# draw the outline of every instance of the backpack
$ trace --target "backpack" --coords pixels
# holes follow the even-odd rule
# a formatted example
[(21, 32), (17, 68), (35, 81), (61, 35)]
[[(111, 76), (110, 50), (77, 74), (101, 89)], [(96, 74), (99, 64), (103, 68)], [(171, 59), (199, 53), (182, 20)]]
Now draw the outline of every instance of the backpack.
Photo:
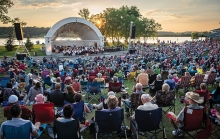
[(8, 101), (8, 98), (12, 95), (14, 95), (14, 93), (12, 89), (5, 89), (5, 91), (3, 93), (3, 99), (4, 101)]

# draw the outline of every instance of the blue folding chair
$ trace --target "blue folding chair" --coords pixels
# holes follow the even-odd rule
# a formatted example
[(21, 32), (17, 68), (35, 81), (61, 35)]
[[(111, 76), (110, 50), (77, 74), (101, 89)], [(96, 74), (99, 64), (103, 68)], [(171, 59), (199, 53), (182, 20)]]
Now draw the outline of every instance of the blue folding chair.
[(9, 125), (3, 125), (2, 127), (3, 137), (7, 139), (30, 139), (30, 135), (32, 132), (32, 126), (31, 122), (27, 122), (27, 123), (19, 127), (17, 127)]
[(77, 119), (82, 123), (86, 122), (85, 121), (85, 116), (84, 107), (84, 103), (82, 100), (81, 102), (75, 103), (72, 104), (74, 111), (73, 118), (75, 119)]
[[(95, 121), (96, 135), (96, 139), (97, 139), (98, 135), (98, 134), (103, 137), (106, 138), (108, 138), (105, 136), (111, 135), (115, 135), (115, 137), (121, 136), (122, 134), (122, 132), (124, 132), (127, 139), (125, 124), (124, 119), (124, 111), (125, 110), (121, 109), (117, 111), (108, 111), (110, 112), (102, 111), (98, 111), (100, 110), (95, 111)], [(113, 132), (117, 131), (116, 132), (116, 133)], [(109, 134), (110, 133), (112, 134)]]
[[(148, 110), (140, 110), (136, 109), (135, 112), (135, 120), (133, 124), (132, 122), (132, 126), (136, 129), (136, 135), (138, 139), (138, 135), (145, 136), (143, 137), (151, 138), (155, 136), (156, 137), (158, 133), (163, 132), (163, 138), (165, 137), (164, 126), (163, 127), (162, 114), (162, 108), (157, 108), (159, 109), (152, 110), (146, 111)], [(141, 133), (141, 134), (138, 133), (142, 132)]]
[[(88, 82), (87, 85), (87, 101), (88, 103), (93, 100), (95, 100), (99, 102), (98, 99), (99, 99), (97, 95), (101, 92), (100, 83), (98, 83)], [(91, 97), (91, 98), (89, 101), (88, 98), (89, 94)]]
[(0, 85), (2, 88), (6, 88), (7, 83), (10, 82), (10, 78), (5, 77), (1, 77), (3, 78), (0, 78)]

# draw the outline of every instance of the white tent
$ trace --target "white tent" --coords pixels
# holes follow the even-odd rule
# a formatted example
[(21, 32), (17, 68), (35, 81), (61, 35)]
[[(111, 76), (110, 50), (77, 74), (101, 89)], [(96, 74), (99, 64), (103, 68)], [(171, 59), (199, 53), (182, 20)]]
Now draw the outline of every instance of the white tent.
[[(51, 55), (52, 53), (52, 45), (56, 44), (60, 45), (63, 44), (72, 46), (70, 45), (72, 44), (81, 46), (86, 45), (90, 45), (96, 43), (97, 43), (98, 46), (100, 46), (104, 47), (104, 37), (101, 33), (100, 31), (94, 24), (87, 20), (83, 18), (75, 17), (71, 17), (61, 20), (54, 25), (48, 32), (44, 38), (45, 38), (46, 53), (47, 55)], [(77, 35), (81, 40), (71, 41), (56, 41), (56, 40), (60, 33), (61, 34), (66, 32), (71, 32)]]

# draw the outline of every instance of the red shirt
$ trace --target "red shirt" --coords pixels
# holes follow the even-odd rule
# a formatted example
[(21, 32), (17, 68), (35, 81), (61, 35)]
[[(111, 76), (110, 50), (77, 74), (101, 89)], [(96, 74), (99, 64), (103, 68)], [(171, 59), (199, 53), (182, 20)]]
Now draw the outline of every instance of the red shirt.
[(80, 83), (78, 82), (74, 82), (72, 85), (73, 89), (76, 91), (80, 91)]

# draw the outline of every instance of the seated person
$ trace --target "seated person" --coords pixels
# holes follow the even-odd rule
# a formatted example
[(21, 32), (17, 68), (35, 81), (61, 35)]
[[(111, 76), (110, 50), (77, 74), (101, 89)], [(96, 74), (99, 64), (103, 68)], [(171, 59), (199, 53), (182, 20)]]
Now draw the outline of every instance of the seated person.
[(108, 109), (102, 109), (102, 111), (108, 112), (117, 111), (121, 109), (122, 108), (118, 107), (118, 104), (119, 102), (117, 97), (113, 95), (110, 95), (107, 100), (106, 102), (108, 107)]
[(141, 83), (143, 85), (141, 86), (147, 87), (148, 85), (149, 78), (147, 73), (146, 73), (144, 69), (142, 69), (140, 74), (137, 76), (137, 80), (136, 81), (137, 83)]
[(66, 74), (66, 76), (64, 80), (64, 82), (67, 86), (68, 85), (72, 83), (72, 79), (69, 74)]
[(134, 69), (127, 74), (127, 79), (130, 80), (134, 79), (136, 75), (136, 73), (137, 73), (135, 68), (132, 68)]
[[(208, 92), (206, 83), (201, 83), (200, 85), (200, 89), (198, 89), (194, 92), (197, 93), (202, 97), (204, 97), (204, 102), (208, 101), (210, 98), (210, 93)], [(203, 92), (207, 92), (207, 96), (201, 96), (200, 92), (201, 93), (205, 93)]]
[[(99, 110), (104, 109), (102, 108), (107, 109), (108, 109), (107, 100), (108, 99), (104, 99), (102, 102), (97, 105), (98, 104), (93, 104), (93, 107)], [(112, 95), (115, 96), (115, 93), (113, 91), (109, 91), (111, 92), (108, 92), (108, 97)]]
[(38, 137), (38, 135), (37, 128), (39, 128), (39, 127), (35, 127), (31, 122), (30, 120), (24, 120), (21, 118), (22, 110), (21, 106), (19, 104), (15, 104), (13, 105), (12, 105), (10, 109), (10, 113), (12, 117), (12, 120), (8, 120), (4, 122), (1, 124), (0, 135), (2, 139), (4, 138), (3, 136), (4, 130), (3, 130), (4, 128), (2, 127), (7, 126), (11, 126), (19, 128), (19, 127), (24, 125), (28, 123), (32, 124), (31, 125), (31, 135), (28, 130), (23, 130), (24, 133), (22, 134), (29, 134), (31, 139), (33, 137)]
[(159, 106), (166, 106), (170, 104), (174, 99), (175, 97), (175, 93), (170, 91), (170, 89), (169, 85), (165, 83), (165, 84), (162, 85), (162, 90), (157, 91), (156, 94), (152, 99), (153, 103), (154, 102)]
[(104, 82), (105, 85), (105, 80), (106, 79), (102, 78), (102, 74), (100, 73), (98, 73), (97, 76), (97, 78), (95, 78), (97, 82)]
[(204, 99), (201, 97), (200, 97), (198, 93), (191, 92), (187, 92), (185, 96), (186, 101), (188, 101), (188, 106), (185, 106), (180, 112), (177, 116), (174, 113), (170, 112), (169, 112), (173, 117), (175, 120), (170, 119), (170, 121), (173, 125), (175, 129), (175, 130), (172, 131), (172, 134), (175, 135), (182, 130), (179, 128), (182, 128), (184, 125), (183, 121), (184, 119), (184, 111), (185, 107), (192, 109), (202, 109), (205, 107), (197, 105), (200, 104), (204, 102)]
[[(6, 106), (4, 109), (4, 117), (7, 117), (7, 120), (11, 120), (12, 118), (11, 114), (10, 113), (10, 109), (12, 105), (17, 104), (18, 104), (18, 97), (15, 95), (11, 95), (8, 100), (9, 106)], [(23, 105), (21, 105), (22, 112), (21, 117), (22, 119), (29, 120), (32, 114), (31, 110), (25, 106)]]
[(78, 79), (75, 78), (73, 81), (72, 86), (74, 90), (74, 91), (79, 92), (81, 92), (81, 86), (79, 82), (78, 83)]
[(213, 93), (211, 95), (211, 99), (209, 100), (210, 106), (210, 108), (212, 108), (214, 103), (217, 104), (215, 103), (220, 103), (220, 83), (219, 83), (217, 88), (215, 89), (217, 90), (213, 90)]
[(43, 94), (43, 89), (40, 84), (40, 82), (37, 82), (35, 86), (31, 87), (29, 92), (26, 98), (24, 98), (24, 103), (25, 101), (28, 106), (30, 104), (31, 105), (35, 103), (35, 97), (39, 94)]
[(167, 79), (163, 82), (166, 83), (170, 86), (170, 90), (173, 90), (175, 87), (175, 80), (174, 82), (173, 77), (170, 73), (168, 76), (168, 79)]
[[(158, 108), (159, 107), (155, 104), (153, 104), (149, 101), (151, 101), (151, 96), (148, 94), (142, 94), (141, 96), (141, 100), (143, 105), (138, 106), (138, 108), (136, 109), (143, 110), (153, 110)], [(132, 132), (133, 136), (135, 133), (135, 127), (136, 129), (135, 122), (135, 113), (131, 116), (130, 121), (130, 128)]]
[(156, 80), (151, 84), (150, 85), (150, 92), (151, 94), (155, 94), (156, 92), (157, 91), (162, 89), (163, 82), (162, 77), (160, 74), (158, 74)]
[(55, 90), (54, 90), (50, 92), (49, 93), (49, 94), (58, 95), (64, 92), (61, 91), (61, 84), (60, 83), (56, 83), (55, 86)]
[(9, 95), (16, 95), (19, 99), (20, 95), (16, 90), (12, 89), (12, 85), (9, 81), (9, 83), (7, 83), (6, 87), (3, 92), (3, 101), (6, 101), (7, 102), (9, 97), (11, 96)]
[(203, 82), (207, 82), (208, 76), (209, 76), (211, 72), (209, 71), (207, 71), (204, 77)]
[(178, 83), (179, 79), (177, 75), (178, 74), (173, 74), (173, 81), (174, 79), (175, 83)]

